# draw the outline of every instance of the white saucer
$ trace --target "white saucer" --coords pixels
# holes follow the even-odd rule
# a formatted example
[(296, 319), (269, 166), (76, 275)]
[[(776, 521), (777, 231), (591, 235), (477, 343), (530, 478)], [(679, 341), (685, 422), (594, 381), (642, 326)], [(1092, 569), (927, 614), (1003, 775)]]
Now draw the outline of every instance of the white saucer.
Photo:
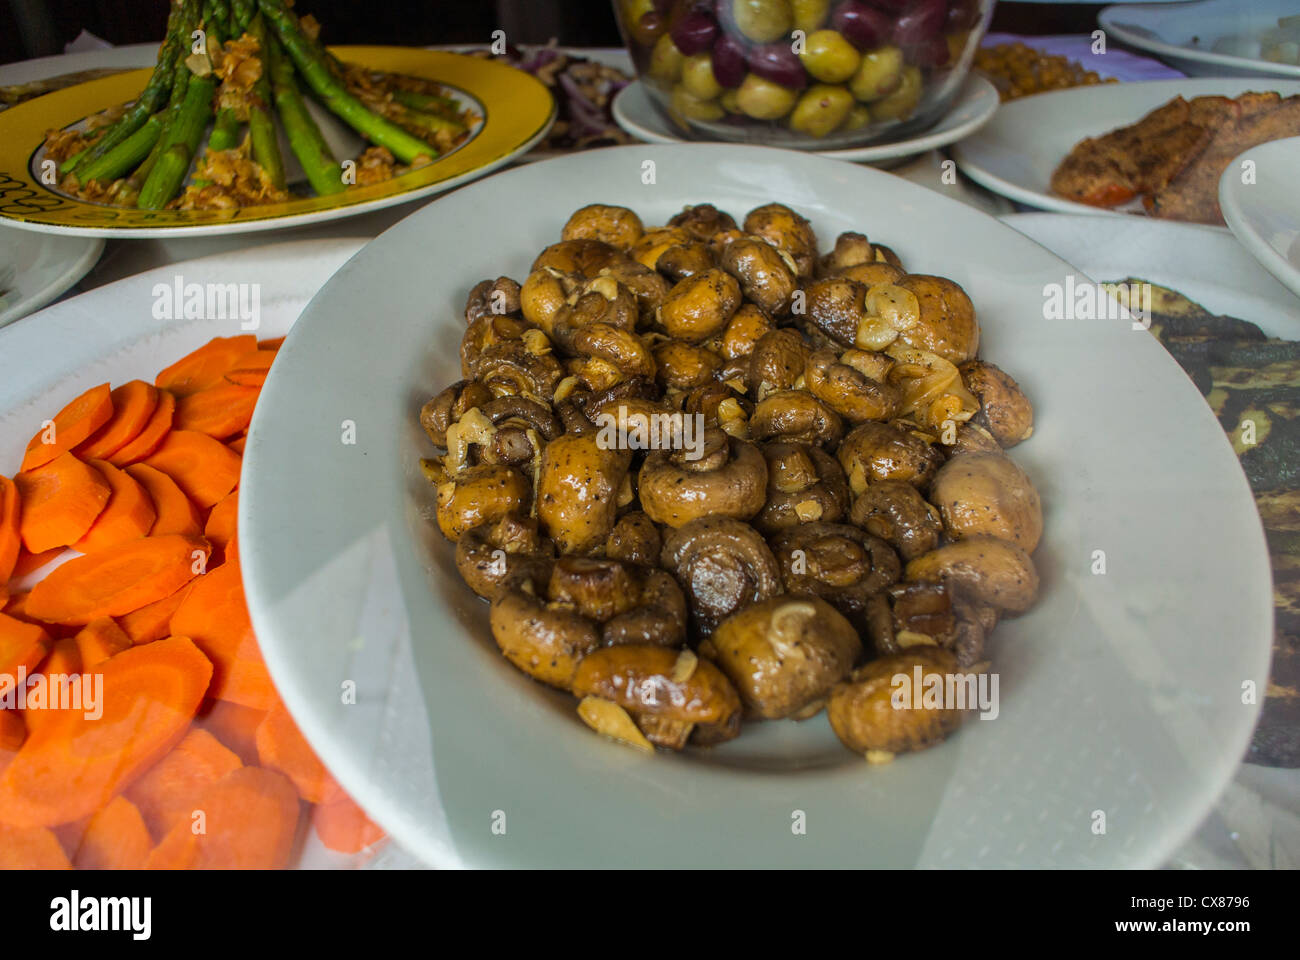
[[(968, 76), (950, 110), (933, 127), (900, 141), (855, 148), (808, 152), (831, 158), (855, 162), (882, 163), (899, 160), (958, 141), (976, 131), (992, 118), (999, 105), (999, 96), (994, 85), (982, 76), (973, 73)], [(625, 132), (644, 141), (654, 143), (673, 143), (688, 142), (655, 107), (641, 82), (637, 81), (624, 88), (614, 99), (612, 109), (615, 120)]]

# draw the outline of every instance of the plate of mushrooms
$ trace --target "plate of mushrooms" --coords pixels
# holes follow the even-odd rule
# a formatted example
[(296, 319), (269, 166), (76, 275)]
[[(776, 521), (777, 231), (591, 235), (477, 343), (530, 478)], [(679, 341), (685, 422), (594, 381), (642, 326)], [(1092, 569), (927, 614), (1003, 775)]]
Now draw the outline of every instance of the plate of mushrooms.
[(338, 778), (409, 851), (435, 866), (1154, 866), (1191, 831), (1230, 777), (1258, 708), (1242, 691), (1267, 676), (1272, 590), (1258, 515), (1230, 445), (1195, 389), (1135, 317), (1093, 308), (1063, 321), (1046, 305), (1052, 289), (1087, 282), (1059, 258), (984, 214), (879, 172), (793, 152), (722, 144), (614, 148), (515, 169), (422, 209), (365, 247), (315, 298), (288, 336), (251, 428), (241, 495), (241, 552), (251, 613), (276, 684), (305, 734)]

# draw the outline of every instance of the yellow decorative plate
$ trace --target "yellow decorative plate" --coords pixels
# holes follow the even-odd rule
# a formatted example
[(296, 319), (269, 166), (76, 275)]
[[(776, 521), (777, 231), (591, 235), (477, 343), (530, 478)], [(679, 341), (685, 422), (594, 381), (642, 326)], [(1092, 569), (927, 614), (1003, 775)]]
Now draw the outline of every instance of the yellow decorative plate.
[(352, 187), (338, 194), (228, 210), (140, 210), (84, 201), (41, 181), (45, 132), (71, 126), (104, 109), (134, 99), (144, 87), (151, 72), (147, 68), (100, 79), (45, 95), (0, 113), (0, 224), (61, 235), (145, 238), (181, 235), (228, 234), (295, 227), (354, 215), (449, 189), (495, 170), (539, 143), (555, 121), (556, 107), (549, 90), (532, 76), (513, 68), (482, 59), (419, 48), (346, 46), (330, 48), (340, 59), (377, 70), (429, 78), (441, 84), (482, 118), (464, 143), (427, 166), (382, 183)]

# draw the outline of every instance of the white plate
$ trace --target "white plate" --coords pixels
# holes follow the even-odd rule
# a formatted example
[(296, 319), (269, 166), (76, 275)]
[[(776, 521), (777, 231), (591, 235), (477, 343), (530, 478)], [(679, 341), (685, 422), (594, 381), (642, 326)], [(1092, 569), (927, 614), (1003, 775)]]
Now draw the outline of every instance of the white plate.
[[(1297, 191), (1296, 177), (1300, 169), (1300, 137), (1265, 143), (1246, 152), (1221, 177), (1219, 188), (1220, 203), (1226, 222), (1237, 239), (1266, 269), (1300, 297), (1300, 195)], [(1254, 164), (1254, 179), (1245, 183), (1243, 168), (1247, 161)], [(1300, 306), (1293, 301), (1293, 310)]]
[[(336, 238), (280, 243), (168, 265), (99, 288), (56, 305), (0, 332), (0, 463), (10, 465), (19, 461), (36, 424), (81, 391), (106, 380), (116, 383), (138, 377), (151, 381), (158, 370), (214, 337), (253, 332), (262, 338), (285, 335), (309, 300), (335, 270), (365, 244), (365, 238)], [(173, 285), (175, 275), (198, 284), (242, 282), (259, 286), (262, 323), (256, 331), (243, 330), (238, 321), (209, 319), (173, 321), (153, 319), (151, 310), (154, 284)], [(413, 862), (396, 846), (386, 845), (373, 857), (345, 855), (330, 851), (309, 831), (297, 865), (306, 869), (385, 865), (409, 867)]]
[(1026, 213), (1001, 216), (1001, 221), (1035, 240), (1097, 282), (1120, 281), (1133, 277), (1176, 290), (1215, 313), (1225, 314), (1257, 324), (1268, 336), (1300, 340), (1300, 305), (1293, 294), (1258, 265), (1230, 234), (1220, 230), (1192, 229), (1183, 224), (1153, 219), (1138, 221), (1048, 213)]
[(1153, 53), (1173, 66), (1193, 76), (1234, 76), (1300, 78), (1300, 67), (1213, 52), (1213, 43), (1223, 37), (1257, 32), (1276, 26), (1279, 17), (1300, 13), (1295, 0), (1198, 0), (1173, 6), (1158, 4), (1126, 4), (1107, 7), (1099, 14), (1098, 23), (1114, 39)]
[(103, 239), (69, 237), (33, 236), (18, 231), (0, 229), (0, 326), (4, 326), (40, 309), (70, 288), (94, 266), (104, 247)]
[[(856, 148), (808, 152), (827, 157), (854, 162), (877, 163), (900, 160), (925, 151), (950, 144), (978, 130), (992, 118), (999, 106), (999, 98), (995, 86), (982, 76), (972, 73), (967, 77), (951, 109), (932, 127), (901, 141)], [(682, 143), (687, 141), (654, 106), (640, 81), (636, 81), (625, 88), (615, 97), (612, 107), (615, 120), (624, 131), (644, 141), (654, 143)]]
[[(440, 866), (1154, 866), (1191, 832), (1230, 777), (1247, 744), (1259, 707), (1242, 704), (1241, 683), (1266, 683), (1273, 618), (1268, 557), (1251, 493), (1225, 435), (1196, 389), (1154, 338), (1128, 321), (1045, 321), (1044, 288), (1076, 272), (1036, 243), (974, 209), (879, 171), (794, 152), (722, 145), (636, 146), (596, 151), (515, 169), (428, 205), (368, 245), (313, 300), (286, 341), (252, 423), (240, 503), (241, 552), (251, 613), (274, 681), (303, 731), (348, 790), (409, 852)], [(1035, 556), (1045, 587), (1031, 614), (999, 625), (992, 648), (1001, 687), (1001, 715), (992, 722), (973, 719), (944, 745), (875, 769), (841, 747), (825, 720), (751, 725), (738, 740), (710, 751), (648, 757), (595, 737), (576, 717), (573, 699), (541, 688), (501, 659), (487, 629), (487, 610), (454, 573), (453, 551), (432, 526), (433, 495), (418, 462), (431, 451), (415, 417), (429, 395), (460, 376), (457, 354), (465, 295), (482, 276), (524, 275), (537, 251), (556, 239), (572, 210), (592, 202), (631, 205), (650, 223), (662, 223), (687, 203), (713, 202), (736, 215), (776, 199), (810, 217), (826, 247), (841, 230), (864, 229), (895, 247), (913, 270), (948, 274), (967, 288), (982, 315), (984, 353), (1017, 376), (1038, 409), (1036, 435), (1013, 452), (1043, 494), (1047, 535)], [(1091, 575), (1096, 550), (1107, 553), (1108, 575)], [(791, 832), (794, 811), (806, 814), (806, 835)], [(1105, 836), (1092, 833), (1097, 809), (1108, 816)], [(655, 163), (655, 185), (641, 182), (647, 160)]]
[(1117, 211), (1076, 203), (1053, 194), (1050, 183), (1053, 172), (1074, 146), (1086, 137), (1095, 137), (1134, 123), (1159, 106), (1180, 95), (1189, 98), (1208, 95), (1235, 97), (1247, 91), (1276, 91), (1284, 97), (1300, 94), (1300, 81), (1257, 78), (1186, 79), (1087, 86), (1029, 96), (1004, 104), (992, 121), (954, 147), (953, 155), (963, 172), (982, 185), (1013, 200), (1036, 208), (1061, 212), (1109, 216), (1145, 215), (1139, 211)]
[(9, 64), (0, 65), (0, 86), (20, 85), (63, 75), (92, 70), (107, 69), (125, 70), (153, 66), (156, 61), (159, 48), (159, 43), (142, 43), (25, 60)]

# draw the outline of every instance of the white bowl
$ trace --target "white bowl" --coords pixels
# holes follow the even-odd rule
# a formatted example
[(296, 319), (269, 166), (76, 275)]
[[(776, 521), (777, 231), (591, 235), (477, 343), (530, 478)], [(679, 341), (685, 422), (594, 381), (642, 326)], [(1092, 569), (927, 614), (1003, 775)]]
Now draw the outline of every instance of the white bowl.
[[(240, 504), (241, 556), (252, 618), (276, 684), (304, 733), (349, 792), (412, 854), (445, 866), (1154, 866), (1191, 832), (1229, 779), (1247, 743), (1259, 706), (1243, 702), (1242, 685), (1266, 683), (1273, 618), (1269, 563), (1253, 499), (1225, 434), (1190, 381), (1152, 337), (1129, 320), (1044, 320), (1044, 287), (1065, 282), (1074, 269), (1016, 231), (967, 206), (878, 171), (794, 152), (724, 145), (636, 146), (585, 153), (512, 170), (432, 203), (370, 243), (323, 288), (291, 331), (261, 398), (247, 445)], [(737, 215), (776, 199), (810, 217), (825, 247), (843, 230), (858, 229), (894, 247), (913, 271), (947, 274), (966, 288), (981, 314), (984, 354), (1017, 377), (1037, 407), (1037, 432), (1012, 452), (1043, 495), (1046, 533), (1035, 557), (1044, 584), (1032, 612), (999, 625), (989, 648), (1000, 679), (1000, 716), (972, 720), (941, 746), (873, 768), (838, 744), (825, 719), (749, 725), (735, 742), (710, 750), (649, 757), (596, 737), (578, 721), (573, 698), (545, 690), (503, 661), (487, 629), (487, 610), (454, 573), (451, 548), (431, 524), (434, 496), (418, 465), (431, 450), (415, 418), (422, 402), (458, 376), (464, 297), (480, 278), (523, 274), (576, 208), (594, 202), (630, 205), (650, 224), (664, 222), (685, 204), (709, 201)]]

